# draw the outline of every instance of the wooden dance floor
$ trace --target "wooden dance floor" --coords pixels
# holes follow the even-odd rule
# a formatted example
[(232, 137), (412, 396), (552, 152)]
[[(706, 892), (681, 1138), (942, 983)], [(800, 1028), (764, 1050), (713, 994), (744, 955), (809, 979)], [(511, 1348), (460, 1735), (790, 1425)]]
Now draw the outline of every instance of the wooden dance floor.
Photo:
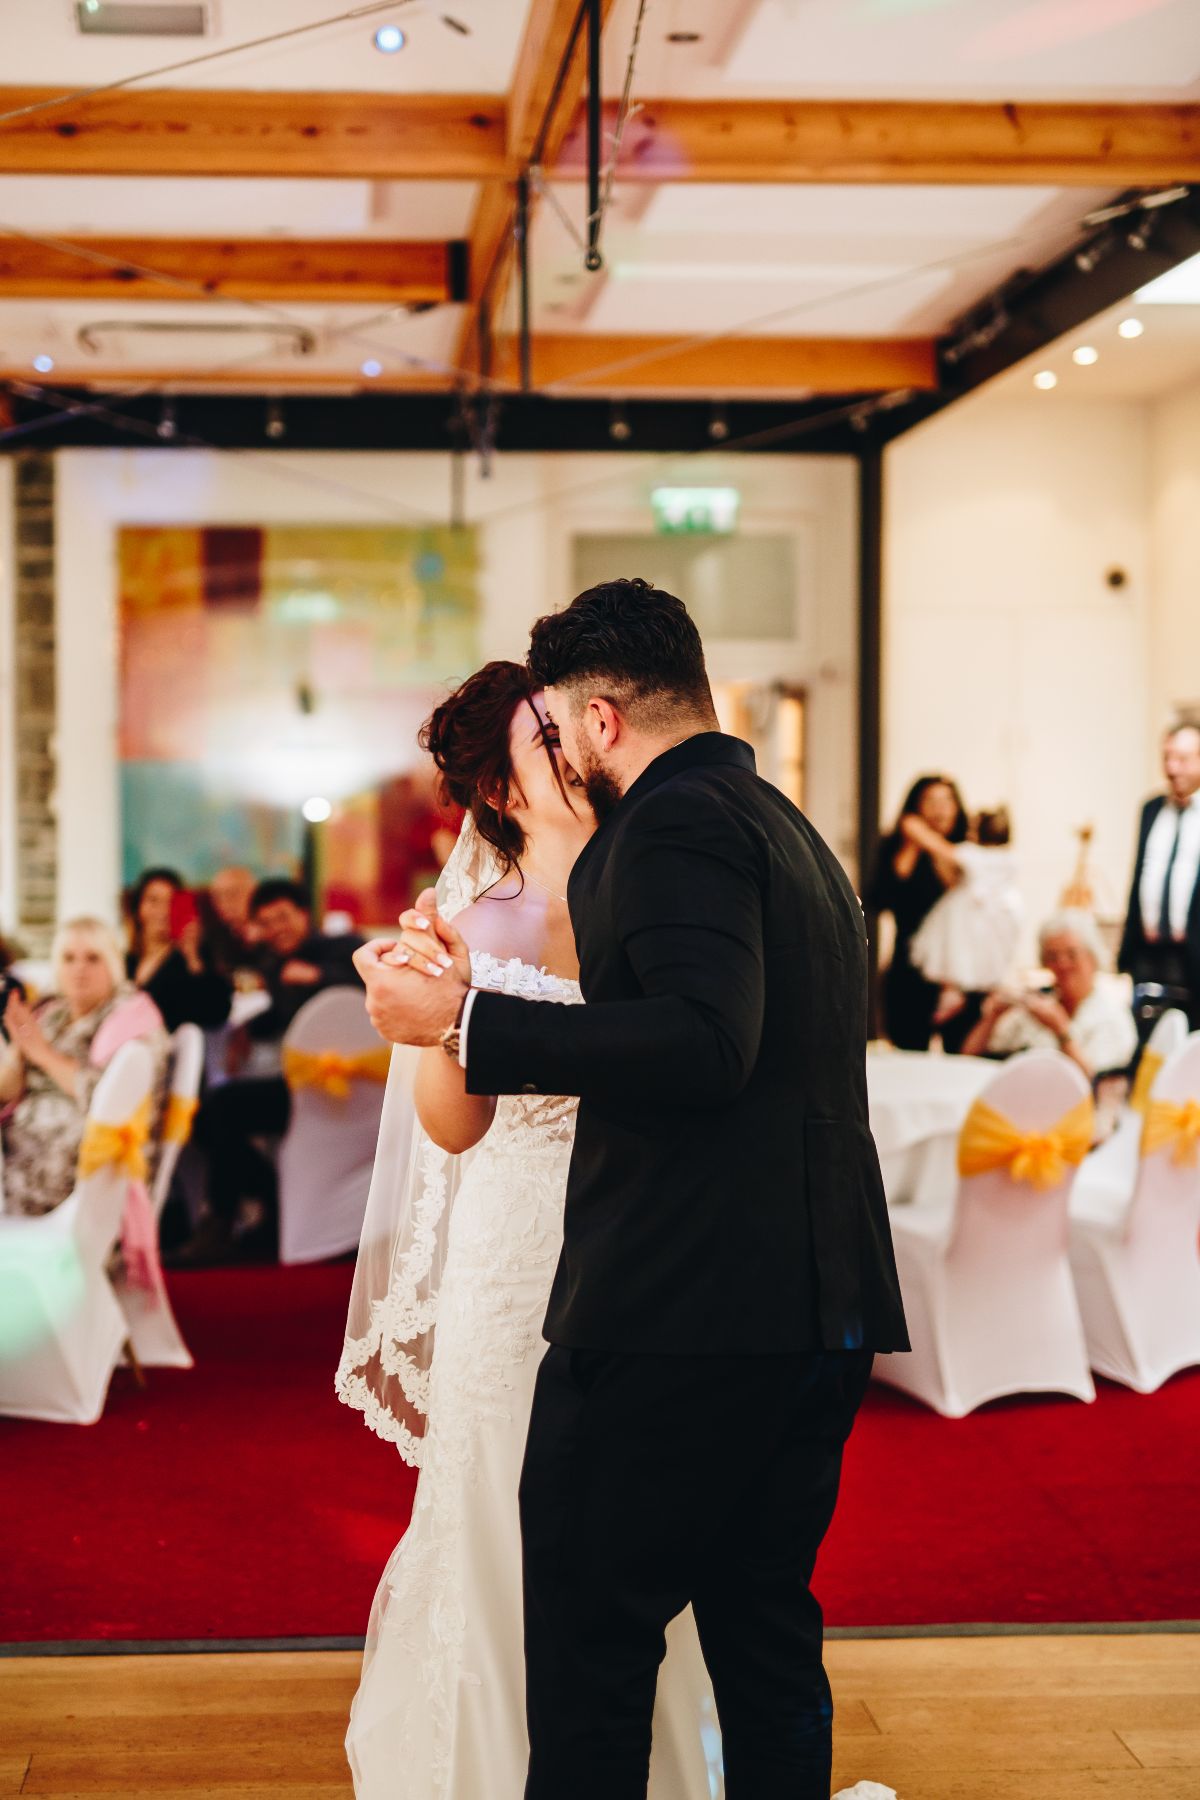
[[(841, 1640), (830, 1643), (827, 1655), (839, 1707), (834, 1787), (867, 1778), (894, 1786), (902, 1800), (1193, 1800), (1200, 1791), (1200, 1636), (1184, 1634)], [(0, 1659), (0, 1795), (75, 1800), (255, 1800), (272, 1793), (293, 1800), (343, 1800), (351, 1791), (340, 1742), (359, 1664), (356, 1653), (316, 1652)]]

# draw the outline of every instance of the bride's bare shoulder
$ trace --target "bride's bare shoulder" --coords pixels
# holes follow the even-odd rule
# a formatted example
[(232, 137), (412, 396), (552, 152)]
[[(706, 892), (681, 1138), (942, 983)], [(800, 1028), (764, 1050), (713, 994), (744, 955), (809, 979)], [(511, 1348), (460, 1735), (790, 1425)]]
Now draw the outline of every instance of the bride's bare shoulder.
[(537, 953), (540, 948), (537, 923), (522, 904), (521, 896), (510, 898), (483, 896), (454, 918), (454, 923), (471, 951), (487, 953), (501, 960), (516, 958), (537, 964)]

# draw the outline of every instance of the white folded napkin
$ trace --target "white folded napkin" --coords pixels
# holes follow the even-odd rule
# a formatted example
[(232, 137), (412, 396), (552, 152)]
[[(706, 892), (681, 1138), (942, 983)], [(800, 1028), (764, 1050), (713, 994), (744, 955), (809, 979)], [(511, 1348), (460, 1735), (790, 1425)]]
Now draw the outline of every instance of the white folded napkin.
[(832, 1800), (898, 1800), (895, 1790), (873, 1781), (860, 1781), (851, 1788), (841, 1790)]

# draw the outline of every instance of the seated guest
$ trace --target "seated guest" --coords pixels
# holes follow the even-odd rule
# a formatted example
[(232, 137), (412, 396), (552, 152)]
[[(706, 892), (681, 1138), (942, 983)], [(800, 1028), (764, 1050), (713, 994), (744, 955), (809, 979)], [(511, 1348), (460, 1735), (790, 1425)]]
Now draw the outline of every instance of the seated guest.
[[(224, 1259), (235, 1248), (235, 1228), (248, 1202), (256, 1221), (255, 1229), (237, 1241), (248, 1250), (268, 1249), (273, 1241), (277, 1202), (277, 1179), (273, 1161), (254, 1140), (285, 1135), (290, 1121), (290, 1093), (281, 1069), (281, 1041), (300, 1008), (316, 993), (331, 986), (361, 986), (352, 958), (362, 939), (352, 936), (334, 936), (314, 931), (306, 892), (300, 884), (283, 877), (261, 882), (252, 898), (251, 918), (267, 952), (266, 984), (271, 1004), (236, 1035), (229, 1080), (209, 1092), (197, 1118), (195, 1138), (207, 1161), (207, 1216), (174, 1260), (181, 1265)], [(254, 1073), (240, 1074), (238, 1064), (244, 1067), (252, 1050)]]
[(1039, 935), (1040, 956), (1055, 985), (1050, 992), (995, 991), (985, 1000), (981, 1019), (963, 1044), (964, 1053), (1004, 1057), (1035, 1047), (1059, 1048), (1075, 1061), (1090, 1081), (1128, 1068), (1138, 1046), (1133, 1014), (1125, 1001), (1097, 982), (1103, 950), (1092, 915), (1079, 910), (1063, 910), (1046, 921)]
[(101, 1074), (117, 1050), (134, 1038), (146, 1043), (156, 1058), (158, 1088), (164, 1084), (170, 1048), (160, 1013), (148, 995), (134, 991), (125, 982), (120, 949), (115, 934), (99, 919), (79, 918), (61, 927), (53, 952), (55, 994), (31, 1008), (17, 990), (9, 993), (3, 1021), (7, 1045), (0, 1060), (0, 1104), (4, 1104), (3, 1147), (4, 1211), (35, 1216), (53, 1210), (69, 1197), (75, 1185), (77, 1161), (91, 1098)]
[(179, 874), (168, 868), (152, 868), (141, 875), (129, 899), (130, 949), (125, 962), (128, 978), (154, 1001), (170, 1033), (187, 1021), (208, 1029), (219, 1027), (228, 1017), (233, 993), (231, 981), (215, 968), (202, 936), (199, 918)]
[(257, 882), (251, 870), (238, 866), (229, 866), (218, 870), (209, 882), (206, 896), (208, 919), (204, 938), (216, 967), (235, 981), (246, 971), (258, 977), (263, 964), (263, 949), (258, 931), (251, 918), (251, 908)]

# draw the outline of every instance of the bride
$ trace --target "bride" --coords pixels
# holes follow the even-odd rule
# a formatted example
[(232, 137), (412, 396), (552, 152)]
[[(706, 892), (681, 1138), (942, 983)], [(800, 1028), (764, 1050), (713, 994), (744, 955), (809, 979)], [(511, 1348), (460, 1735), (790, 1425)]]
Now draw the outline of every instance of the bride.
[[(467, 1096), (462, 1071), (440, 1050), (395, 1053), (336, 1390), (421, 1473), (410, 1527), (383, 1570), (346, 1744), (359, 1800), (521, 1800), (526, 1774), (518, 1485), (549, 1289), (559, 1254), (576, 1100), (538, 1096), (490, 1099)], [(596, 825), (525, 668), (495, 661), (471, 677), (433, 714), (421, 738), (440, 771), (444, 794), (467, 810), (467, 823), (437, 890), (442, 916), (453, 916), (469, 948), (472, 984), (562, 1004), (581, 1003), (574, 941), (565, 897), (569, 870)], [(673, 1622), (658, 1692), (649, 1800), (702, 1800), (722, 1792), (715, 1712), (690, 1609)], [(420, 1126), (407, 1156), (411, 1084)]]

